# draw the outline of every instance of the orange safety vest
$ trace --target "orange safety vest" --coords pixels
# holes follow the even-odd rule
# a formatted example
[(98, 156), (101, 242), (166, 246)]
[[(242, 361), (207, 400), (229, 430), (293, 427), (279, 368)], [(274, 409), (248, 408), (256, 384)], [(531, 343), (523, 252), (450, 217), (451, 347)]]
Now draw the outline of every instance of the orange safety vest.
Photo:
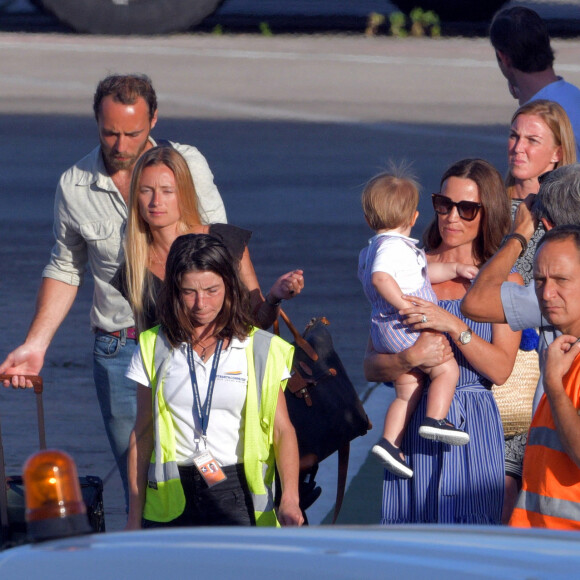
[[(555, 426), (549, 402), (544, 394), (535, 413), (529, 430), (524, 459), (522, 489), (510, 521), (510, 526), (521, 527), (536, 527), (573, 530), (580, 530), (580, 469), (567, 454), (562, 445)], [(580, 356), (577, 356), (569, 370), (563, 378), (563, 382), (566, 393), (576, 409), (580, 409)]]

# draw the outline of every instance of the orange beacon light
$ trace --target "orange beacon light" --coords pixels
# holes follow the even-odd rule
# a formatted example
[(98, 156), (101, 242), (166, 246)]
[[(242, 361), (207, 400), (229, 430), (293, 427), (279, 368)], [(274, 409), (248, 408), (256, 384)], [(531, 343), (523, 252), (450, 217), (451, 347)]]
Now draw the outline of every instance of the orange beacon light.
[(23, 476), (25, 486), (26, 518), (29, 539), (34, 542), (83, 534), (91, 532), (81, 492), (75, 463), (71, 456), (59, 450), (45, 450), (34, 454), (25, 462)]

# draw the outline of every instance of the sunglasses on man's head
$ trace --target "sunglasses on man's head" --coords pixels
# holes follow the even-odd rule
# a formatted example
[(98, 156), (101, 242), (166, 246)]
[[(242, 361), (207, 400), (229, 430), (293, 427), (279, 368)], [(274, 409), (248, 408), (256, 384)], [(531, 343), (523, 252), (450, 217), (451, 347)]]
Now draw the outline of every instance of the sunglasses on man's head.
[(449, 197), (436, 193), (432, 195), (432, 203), (435, 212), (440, 215), (448, 215), (452, 210), (454, 206), (457, 210), (458, 214), (460, 218), (466, 221), (473, 221), (477, 216), (479, 211), (482, 206), (481, 203), (466, 201), (454, 202)]

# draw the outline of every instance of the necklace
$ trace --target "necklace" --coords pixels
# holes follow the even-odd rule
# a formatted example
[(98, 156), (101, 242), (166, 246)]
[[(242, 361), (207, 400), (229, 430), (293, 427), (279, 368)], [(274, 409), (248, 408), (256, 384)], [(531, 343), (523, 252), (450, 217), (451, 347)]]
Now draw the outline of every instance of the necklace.
[(216, 344), (217, 340), (218, 339), (214, 339), (211, 343), (205, 346), (202, 346), (199, 342), (196, 346), (201, 348), (201, 352), (199, 355), (202, 361), (205, 361), (206, 353), (207, 349), (211, 348), (212, 346)]
[(151, 251), (153, 255), (151, 256), (150, 257), (150, 261), (153, 263), (159, 264), (163, 264), (163, 262), (159, 257), (155, 249), (153, 244), (151, 244), (150, 247)]

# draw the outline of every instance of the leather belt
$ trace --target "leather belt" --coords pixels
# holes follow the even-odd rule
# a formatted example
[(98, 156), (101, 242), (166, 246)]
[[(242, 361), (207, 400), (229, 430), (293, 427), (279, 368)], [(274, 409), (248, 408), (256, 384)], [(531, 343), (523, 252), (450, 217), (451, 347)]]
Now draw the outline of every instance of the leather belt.
[[(137, 340), (137, 332), (135, 327), (130, 327), (122, 330), (126, 330), (126, 337), (129, 339)], [(122, 332), (121, 330), (117, 331), (107, 331), (98, 327), (95, 331), (109, 335), (120, 338)]]

